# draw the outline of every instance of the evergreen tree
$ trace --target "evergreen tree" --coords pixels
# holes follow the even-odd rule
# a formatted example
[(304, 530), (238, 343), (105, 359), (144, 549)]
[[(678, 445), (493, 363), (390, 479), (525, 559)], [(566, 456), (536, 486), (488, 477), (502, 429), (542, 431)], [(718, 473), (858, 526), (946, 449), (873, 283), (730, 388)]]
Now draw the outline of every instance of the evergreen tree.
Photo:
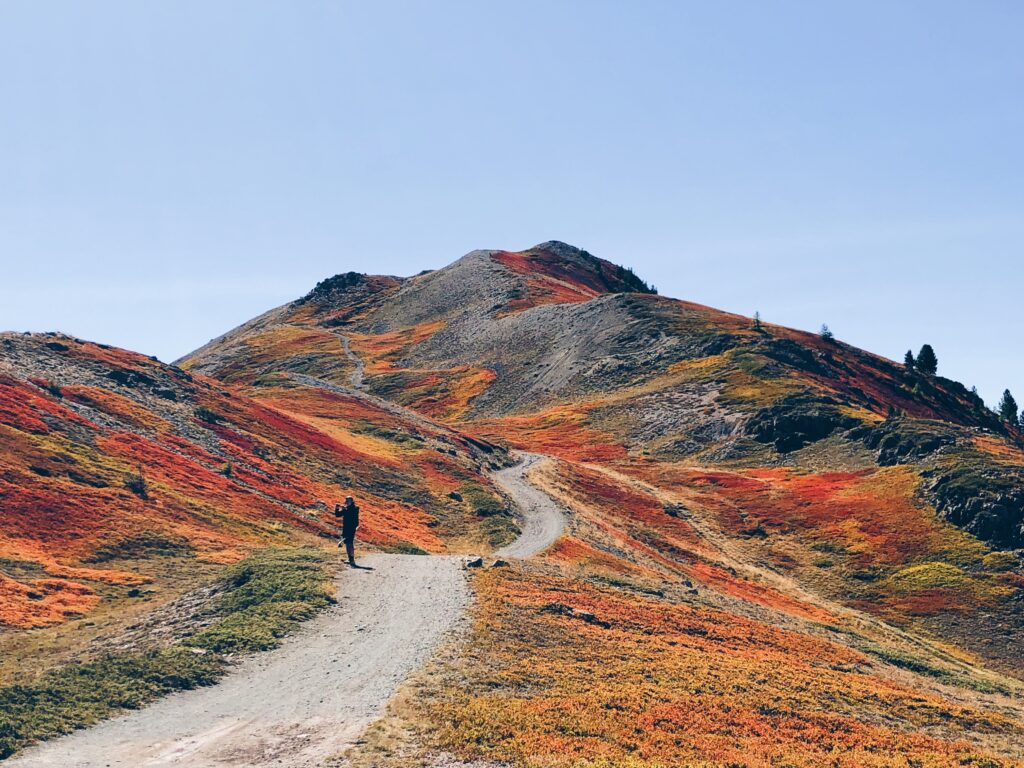
[(821, 338), (827, 341), (831, 342), (835, 340), (834, 335), (827, 324), (823, 324), (821, 328), (820, 333)]
[(760, 313), (759, 311), (755, 311), (753, 319), (753, 329), (756, 331), (762, 331), (762, 326)]
[(913, 354), (911, 350), (908, 350), (905, 355), (904, 361), (904, 365), (907, 371), (912, 371), (916, 368), (916, 361)]
[(924, 344), (921, 349), (917, 357), (916, 362), (917, 369), (926, 374), (933, 375), (937, 373), (938, 360), (932, 346), (928, 344)]
[(1004, 392), (998, 406), (998, 413), (1002, 419), (1014, 425), (1018, 424), (1018, 406), (1011, 392), (1007, 388)]

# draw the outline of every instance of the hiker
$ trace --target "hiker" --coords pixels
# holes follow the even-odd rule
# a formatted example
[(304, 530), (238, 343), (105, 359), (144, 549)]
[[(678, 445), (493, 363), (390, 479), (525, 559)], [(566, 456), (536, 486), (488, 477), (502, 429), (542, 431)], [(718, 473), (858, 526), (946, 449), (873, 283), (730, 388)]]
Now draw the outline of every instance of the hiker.
[(352, 496), (346, 496), (344, 506), (336, 504), (335, 509), (335, 516), (341, 520), (342, 530), (342, 536), (338, 546), (345, 545), (349, 566), (356, 567), (354, 556), (354, 542), (356, 531), (359, 525), (359, 509)]

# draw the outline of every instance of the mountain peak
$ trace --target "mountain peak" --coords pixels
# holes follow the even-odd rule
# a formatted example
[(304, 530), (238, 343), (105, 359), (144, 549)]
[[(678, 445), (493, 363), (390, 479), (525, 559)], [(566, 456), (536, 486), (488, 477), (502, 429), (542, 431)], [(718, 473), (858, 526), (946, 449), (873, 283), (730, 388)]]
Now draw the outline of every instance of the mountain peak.
[(553, 281), (577, 287), (597, 295), (607, 293), (657, 293), (656, 289), (637, 276), (631, 269), (597, 257), (585, 250), (561, 241), (550, 240), (520, 252), (499, 251), (493, 252), (492, 258), (511, 270), (535, 281)]

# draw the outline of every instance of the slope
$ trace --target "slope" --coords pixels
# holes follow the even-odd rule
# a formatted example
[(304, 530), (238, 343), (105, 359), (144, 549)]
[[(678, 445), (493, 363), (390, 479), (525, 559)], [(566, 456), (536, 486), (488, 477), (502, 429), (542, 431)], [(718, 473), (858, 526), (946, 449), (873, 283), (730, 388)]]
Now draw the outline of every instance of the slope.
[[(490, 576), (478, 590), (478, 633), (463, 652), (480, 666), (453, 659), (425, 708), (415, 704), (394, 720), (416, 745), (450, 749), (467, 757), (549, 762), (554, 754), (573, 754), (581, 761), (643, 753), (636, 765), (697, 764), (695, 754), (639, 733), (593, 728), (579, 738), (541, 716), (621, 707), (628, 718), (648, 716), (651, 697), (671, 707), (676, 746), (697, 749), (709, 733), (745, 739), (743, 748), (714, 747), (706, 764), (777, 764), (814, 765), (828, 753), (838, 765), (947, 764), (955, 753), (972, 765), (967, 740), (1012, 757), (1021, 715), (1003, 699), (1019, 689), (999, 673), (1017, 674), (1024, 641), (1020, 556), (1024, 466), (1019, 432), (1001, 423), (963, 386), (827, 339), (656, 295), (627, 271), (559, 242), (519, 252), (475, 251), (442, 270), (404, 279), (343, 275), (275, 312), (271, 321), (240, 328), (181, 361), (186, 368), (234, 381), (256, 398), (276, 371), (297, 371), (345, 385), (355, 370), (346, 348), (361, 359), (363, 390), (503, 444), (560, 458), (546, 488), (574, 511), (569, 534), (537, 566)], [(571, 680), (569, 659), (590, 669), (606, 667), (616, 683), (593, 688), (586, 699), (546, 695)], [(697, 662), (681, 650), (698, 646), (722, 654), (711, 678), (683, 680), (671, 664)], [(902, 726), (871, 732), (875, 751), (889, 744), (898, 756), (868, 761), (855, 743), (892, 710), (905, 718)], [(648, 660), (638, 667), (606, 654), (608, 642), (624, 644)], [(530, 647), (542, 647), (552, 666), (533, 681)], [(821, 751), (807, 763), (796, 748), (801, 728)], [(770, 669), (807, 694), (796, 699), (764, 676)], [(682, 709), (713, 702), (707, 721), (681, 718)], [(932, 702), (920, 716), (902, 707), (917, 695)], [(721, 633), (731, 623), (742, 627), (748, 648)], [(598, 617), (594, 628), (564, 635), (582, 616)], [(720, 713), (740, 704), (747, 706), (738, 726)], [(487, 668), (515, 669), (496, 685)], [(678, 685), (691, 692), (683, 703), (666, 695)], [(653, 649), (642, 638), (653, 630), (665, 644)], [(692, 616), (664, 626), (658, 614)], [(647, 608), (640, 615), (625, 607), (637, 600)], [(452, 710), (456, 690), (471, 696)], [(947, 709), (970, 700), (977, 711)], [(733, 696), (757, 683), (757, 696)], [(839, 740), (827, 732), (861, 734)]]
[(354, 494), (363, 508), (362, 542), (380, 551), (456, 553), (499, 545), (515, 537), (514, 520), (500, 504), (485, 470), (509, 462), (503, 449), (358, 393), (278, 376), (262, 402), (247, 397), (236, 388), (128, 352), (59, 335), (4, 334), (0, 336), (0, 636), (0, 686), (29, 682), (64, 664), (89, 660), (132, 640), (150, 616), (169, 611), (250, 553), (274, 546), (334, 547), (335, 530), (331, 503)]

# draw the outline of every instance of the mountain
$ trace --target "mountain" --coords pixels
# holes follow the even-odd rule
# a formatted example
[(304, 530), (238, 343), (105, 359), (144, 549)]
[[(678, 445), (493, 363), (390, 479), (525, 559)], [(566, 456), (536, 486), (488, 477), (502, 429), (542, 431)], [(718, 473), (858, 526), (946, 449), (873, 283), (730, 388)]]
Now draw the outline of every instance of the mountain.
[(0, 335), (0, 621), (12, 629), (1, 637), (0, 696), (16, 664), (39, 654), (49, 669), (80, 657), (91, 642), (116, 639), (140, 620), (190, 599), (230, 563), (271, 546), (332, 547), (331, 501), (353, 492), (367, 509), (365, 543), (386, 552), (483, 552), (512, 539), (516, 526), (489, 473), (513, 462), (513, 448), (550, 457), (531, 466), (529, 483), (568, 512), (568, 530), (541, 557), (471, 572), (472, 619), (344, 759), (354, 768), (478, 761), (482, 764), (606, 766), (1020, 766), (1024, 705), (1019, 659), (1024, 651), (1024, 438), (958, 382), (916, 371), (841, 342), (659, 295), (631, 270), (554, 240), (524, 251), (476, 250), (442, 269), (404, 278), (346, 272), (321, 281), (308, 294), (245, 323), (169, 366), (139, 355), (58, 335)]
[[(754, 467), (801, 464), (823, 443), (844, 447), (855, 465), (869, 454), (877, 466), (914, 466), (929, 480), (921, 491), (942, 515), (999, 548), (1022, 546), (1021, 432), (1000, 422), (976, 395), (955, 381), (916, 372), (843, 343), (749, 319), (657, 295), (629, 271), (562, 243), (548, 242), (521, 253), (476, 250), (444, 269), (403, 280), (350, 273), (323, 281), (310, 294), (238, 328), (179, 361), (185, 368), (259, 388), (262, 376), (285, 370), (340, 384), (350, 383), (357, 358), (366, 390), (428, 414), (497, 434), (522, 434), (522, 441), (569, 458), (616, 455), (655, 462), (681, 461)], [(588, 440), (559, 445), (568, 426), (587, 429)]]
[[(618, 584), (619, 596), (591, 594), (580, 610), (600, 615), (661, 594), (653, 613), (694, 600), (772, 633), (783, 627), (825, 625), (848, 637), (841, 646), (891, 666), (956, 684), (965, 662), (1017, 676), (1024, 647), (1024, 582), (1019, 551), (1024, 545), (1024, 453), (1020, 431), (1001, 422), (961, 383), (916, 371), (841, 342), (658, 295), (632, 272), (561, 242), (548, 242), (524, 251), (476, 250), (443, 269), (404, 279), (347, 273), (322, 281), (307, 295), (235, 329), (179, 361), (183, 368), (234, 383), (255, 398), (276, 374), (352, 386), (505, 446), (558, 457), (558, 471), (536, 478), (574, 513), (573, 531), (546, 558), (585, 577), (568, 585), (549, 574), (480, 589), (495, 604), (534, 605), (533, 589), (589, 594), (594, 585)], [(483, 687), (458, 710), (440, 708), (468, 729), (447, 745), (467, 752), (461, 738), (513, 715)], [(574, 658), (597, 652), (551, 635), (549, 625), (535, 631)], [(761, 724), (782, 692), (774, 691), (748, 716)], [(491, 641), (493, 664), (515, 664), (515, 653)], [(496, 752), (506, 759), (536, 758), (537, 745)], [(521, 706), (543, 706), (544, 693), (523, 694)], [(798, 657), (773, 661), (796, 675)], [(475, 678), (462, 671), (456, 687), (471, 686)], [(987, 681), (967, 684), (985, 690), (994, 679), (974, 668)], [(800, 754), (780, 747), (772, 760)], [(830, 707), (817, 699), (793, 707)], [(604, 660), (625, 676), (622, 661)], [(545, 720), (522, 726), (547, 731)], [(528, 610), (514, 621), (534, 621)], [(474, 758), (494, 755), (469, 749)]]

